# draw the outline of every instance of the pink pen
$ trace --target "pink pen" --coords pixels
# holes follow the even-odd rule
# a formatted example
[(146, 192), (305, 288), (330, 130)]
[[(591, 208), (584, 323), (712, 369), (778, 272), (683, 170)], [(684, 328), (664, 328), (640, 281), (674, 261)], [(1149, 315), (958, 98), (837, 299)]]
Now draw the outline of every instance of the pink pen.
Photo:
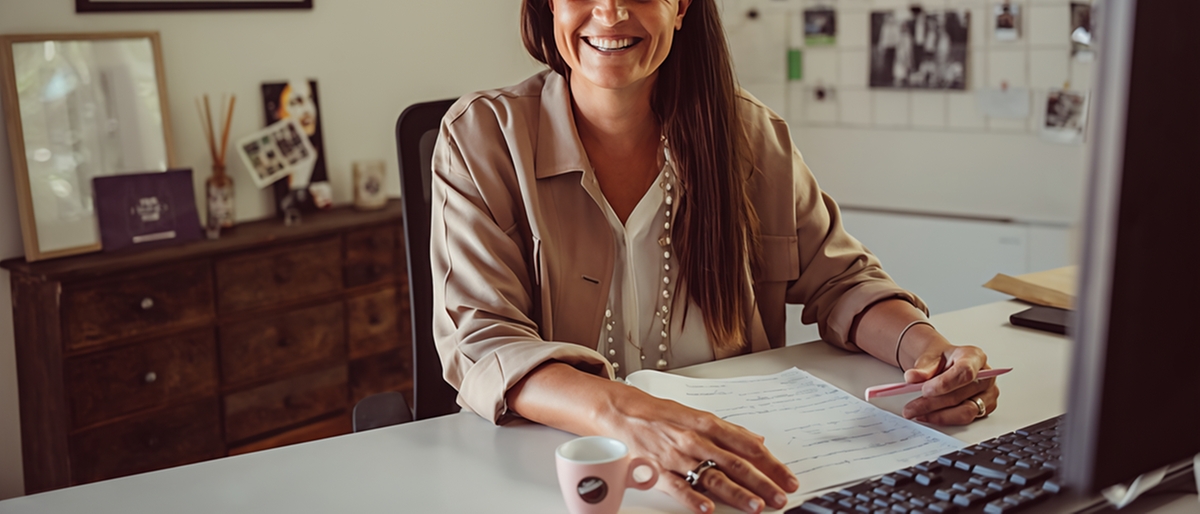
[[(916, 383), (912, 384), (904, 383), (894, 383), (874, 386), (867, 388), (865, 392), (865, 399), (868, 401), (875, 398), (892, 396), (920, 391), (922, 387), (923, 383)], [(980, 371), (977, 376), (977, 379), (983, 379), (995, 377), (1010, 372), (1014, 368), (1002, 368), (1000, 369), (991, 369)]]

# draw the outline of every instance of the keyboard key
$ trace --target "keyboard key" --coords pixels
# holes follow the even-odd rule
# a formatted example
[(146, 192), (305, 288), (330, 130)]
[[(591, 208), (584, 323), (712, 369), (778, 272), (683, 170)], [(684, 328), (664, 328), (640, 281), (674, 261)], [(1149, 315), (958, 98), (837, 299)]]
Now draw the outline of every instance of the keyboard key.
[(951, 487), (955, 494), (968, 492), (972, 487), (974, 485), (966, 482), (960, 482), (952, 485)]
[(844, 488), (840, 490), (835, 493), (845, 497), (852, 497), (857, 493), (848, 488)]
[(955, 514), (961, 510), (955, 505), (946, 501), (941, 501), (929, 505), (925, 508), (930, 512), (941, 514)]
[(1006, 479), (1008, 475), (1006, 468), (998, 466), (994, 464), (980, 464), (975, 466), (971, 469), (972, 473), (998, 479)]
[(908, 501), (912, 495), (906, 491), (898, 491), (893, 493), (890, 497), (894, 500), (903, 502), (904, 501)]
[(895, 491), (887, 485), (879, 485), (873, 489), (873, 492), (881, 496), (889, 496)]
[(947, 488), (936, 490), (934, 494), (934, 498), (938, 500), (947, 501), (952, 500), (956, 493), (955, 489)]
[(971, 507), (985, 501), (985, 497), (986, 496), (974, 493), (958, 494), (954, 498), (953, 503), (961, 507)]
[(1012, 512), (1021, 507), (1021, 506), (1014, 504), (1005, 502), (1001, 500), (994, 500), (986, 505), (984, 509), (984, 514), (1004, 514)]
[(875, 507), (887, 509), (889, 508), (893, 502), (886, 498), (877, 498), (872, 502)]
[(910, 468), (896, 470), (895, 474), (911, 478), (915, 476), (916, 472)]
[(916, 483), (925, 486), (931, 486), (939, 484), (943, 479), (939, 476), (922, 473), (916, 476), (915, 479)]
[(916, 507), (906, 502), (900, 502), (892, 505), (892, 511), (900, 513), (906, 514), (911, 511)]
[(1004, 456), (999, 456), (992, 459), (992, 462), (997, 465), (1006, 467), (1012, 465), (1014, 459), (1006, 455)]
[(801, 505), (800, 509), (802, 512), (806, 512), (814, 514), (836, 514), (838, 510), (836, 504), (819, 499), (812, 499)]
[(893, 473), (894, 474), (885, 475), (879, 479), (880, 481), (887, 486), (897, 487), (905, 485), (912, 482), (913, 478)]
[(929, 498), (921, 496), (914, 496), (909, 499), (909, 503), (917, 507), (924, 507), (934, 502)]
[(862, 504), (862, 502), (856, 499), (851, 497), (852, 498), (843, 498), (837, 501), (838, 505), (847, 509), (852, 509), (856, 506)]
[(1031, 459), (1026, 460), (1019, 460), (1014, 464), (1018, 467), (1029, 469), (1033, 468), (1038, 467), (1037, 462)]
[(862, 513), (867, 514), (873, 513), (875, 510), (871, 504), (866, 503), (862, 503), (856, 506), (855, 505), (855, 510)]
[(1064, 487), (1059, 481), (1055, 480), (1048, 480), (1042, 484), (1043, 491), (1044, 490), (1051, 493), (1059, 493)]
[(1050, 478), (1053, 474), (1050, 470), (1044, 469), (1017, 469), (1008, 479), (1018, 485), (1027, 485)]
[(927, 473), (936, 473), (944, 469), (944, 466), (936, 461), (932, 461), (924, 463), (918, 464), (913, 469)]

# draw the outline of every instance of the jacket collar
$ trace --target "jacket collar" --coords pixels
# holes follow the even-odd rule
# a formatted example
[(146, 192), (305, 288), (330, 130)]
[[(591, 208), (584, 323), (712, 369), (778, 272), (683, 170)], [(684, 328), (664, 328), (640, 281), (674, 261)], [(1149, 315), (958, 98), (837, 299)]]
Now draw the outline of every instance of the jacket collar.
[(548, 70), (544, 73), (545, 81), (542, 89), (540, 118), (538, 126), (536, 164), (535, 177), (540, 179), (572, 172), (581, 172), (591, 167), (575, 125), (569, 86), (565, 78), (556, 72)]

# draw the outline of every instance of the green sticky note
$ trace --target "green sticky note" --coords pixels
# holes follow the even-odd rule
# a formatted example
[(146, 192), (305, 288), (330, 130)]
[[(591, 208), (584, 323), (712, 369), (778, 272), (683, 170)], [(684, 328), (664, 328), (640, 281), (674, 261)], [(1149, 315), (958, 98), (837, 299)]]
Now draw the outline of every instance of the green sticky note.
[(788, 50), (788, 80), (802, 80), (803, 73), (802, 60), (802, 51), (799, 49), (793, 48)]

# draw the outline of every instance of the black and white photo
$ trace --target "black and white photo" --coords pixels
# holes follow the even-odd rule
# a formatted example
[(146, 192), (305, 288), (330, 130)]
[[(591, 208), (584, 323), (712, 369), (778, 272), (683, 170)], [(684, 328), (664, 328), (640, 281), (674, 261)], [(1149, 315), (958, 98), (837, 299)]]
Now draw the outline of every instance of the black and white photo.
[(1045, 139), (1062, 143), (1079, 143), (1083, 141), (1084, 130), (1086, 125), (1087, 96), (1082, 92), (1055, 89), (1048, 92), (1045, 108), (1042, 135)]
[(965, 10), (927, 11), (918, 6), (910, 8), (871, 12), (870, 86), (874, 88), (951, 89), (965, 90), (966, 86), (969, 22), (970, 12)]
[(1017, 41), (1020, 37), (1020, 4), (1014, 4), (1008, 0), (999, 3), (994, 6), (994, 36), (997, 41)]
[(310, 173), (317, 155), (308, 138), (304, 135), (302, 125), (294, 118), (286, 118), (243, 138), (238, 143), (237, 148), (239, 155), (249, 171), (252, 179), (258, 188), (263, 188), (282, 178), (299, 173)]

